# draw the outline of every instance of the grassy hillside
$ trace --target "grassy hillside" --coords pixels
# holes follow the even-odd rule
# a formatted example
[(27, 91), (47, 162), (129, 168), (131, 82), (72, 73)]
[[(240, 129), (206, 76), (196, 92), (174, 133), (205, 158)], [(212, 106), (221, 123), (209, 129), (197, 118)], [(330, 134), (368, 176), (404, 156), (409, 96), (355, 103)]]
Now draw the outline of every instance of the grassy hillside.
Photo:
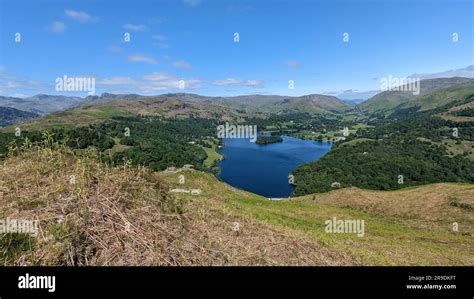
[(276, 113), (280, 114), (291, 113), (307, 113), (316, 114), (327, 113), (334, 114), (332, 113), (340, 114), (352, 110), (354, 107), (333, 96), (317, 95), (308, 95), (300, 97), (285, 99), (282, 101), (265, 105), (259, 108), (259, 111), (270, 113)]
[(433, 109), (463, 98), (474, 93), (474, 83), (473, 81), (461, 84), (450, 87), (444, 88), (422, 96), (418, 98), (413, 102), (403, 104), (399, 108), (401, 109), (411, 107), (420, 107), (420, 111), (428, 110)]
[(420, 95), (413, 95), (413, 92), (403, 91), (384, 91), (361, 103), (356, 106), (358, 110), (368, 115), (382, 115), (387, 116), (393, 113), (397, 110), (407, 109), (413, 107), (417, 107), (420, 111), (432, 109), (442, 106), (451, 102), (465, 97), (465, 96), (474, 92), (474, 79), (462, 78), (455, 77), (453, 78), (442, 78), (426, 80), (421, 80), (420, 85)]
[(351, 110), (355, 107), (333, 96), (329, 96), (316, 94), (308, 95), (298, 97), (269, 95), (252, 95), (229, 97), (210, 97), (193, 94), (179, 93), (181, 94), (165, 94), (164, 97), (178, 99), (195, 102), (214, 104), (229, 107), (250, 113), (264, 113), (262, 114), (275, 113), (279, 114), (286, 113), (300, 113), (323, 114), (341, 114)]
[(466, 122), (474, 122), (474, 113), (469, 113), (469, 112), (474, 110), (474, 95), (471, 97), (472, 101), (453, 106), (446, 111), (443, 112), (439, 114), (443, 119), (448, 120), (455, 122), (461, 123)]
[[(394, 192), (373, 192), (356, 189), (343, 189), (324, 194), (308, 196), (287, 201), (273, 202), (254, 194), (235, 189), (219, 181), (209, 174), (194, 170), (154, 173), (142, 167), (112, 167), (96, 162), (92, 151), (86, 156), (77, 156), (66, 149), (56, 148), (31, 149), (14, 155), (2, 162), (0, 169), (0, 218), (39, 219), (40, 234), (36, 237), (19, 234), (5, 234), (0, 237), (0, 261), (6, 265), (20, 264), (59, 265), (414, 265), (474, 265), (473, 212), (474, 185), (442, 184)], [(365, 221), (365, 237), (358, 237), (353, 234), (333, 234), (325, 232), (325, 221), (333, 217), (344, 219), (360, 219)], [(173, 193), (167, 191), (174, 188), (203, 190), (201, 194)], [(451, 227), (452, 222), (458, 222), (460, 231), (454, 232)], [(180, 184), (180, 175), (186, 180)], [(70, 183), (73, 175), (76, 182)]]
[(0, 96), (0, 106), (13, 108), (41, 115), (43, 115), (57, 111), (62, 110), (80, 105), (82, 103), (83, 99), (79, 97), (69, 96), (59, 96), (51, 95), (39, 94), (31, 97), (21, 98)]
[[(167, 118), (185, 118), (194, 117), (220, 119), (223, 121), (237, 120), (242, 117), (239, 113), (231, 109), (205, 103), (196, 103), (186, 102), (175, 99), (170, 99), (159, 97), (149, 97), (145, 99), (125, 100), (114, 100), (103, 103), (82, 106), (64, 111), (53, 113), (29, 123), (21, 124), (22, 130), (45, 130), (58, 127), (62, 127), (71, 128), (79, 126), (87, 126), (91, 124), (97, 124), (116, 117), (139, 115), (148, 116), (161, 116)], [(2, 129), (5, 132), (11, 132), (13, 128)]]
[[(376, 192), (357, 189), (342, 189), (323, 194), (311, 195), (286, 201), (270, 201), (261, 197), (244, 191), (238, 190), (218, 181), (210, 175), (195, 171), (186, 171), (173, 174), (163, 172), (161, 176), (174, 188), (199, 188), (204, 191), (199, 197), (183, 193), (176, 196), (201, 209), (202, 205), (211, 206), (217, 210), (224, 210), (228, 213), (273, 229), (285, 234), (316, 244), (321, 248), (318, 254), (326, 260), (330, 252), (340, 256), (339, 264), (362, 265), (471, 265), (474, 261), (472, 253), (474, 225), (473, 197), (474, 193), (474, 185), (442, 184), (390, 192)], [(340, 219), (364, 219), (366, 224), (366, 237), (358, 237), (352, 234), (326, 234), (324, 222), (333, 217)], [(307, 260), (308, 256), (303, 245), (298, 249), (301, 260)], [(459, 232), (452, 232), (452, 222), (458, 222)], [(179, 184), (179, 175), (184, 175), (186, 179), (184, 186)], [(241, 223), (241, 230), (251, 234), (246, 226)]]
[(39, 117), (39, 115), (34, 113), (29, 112), (7, 107), (0, 107), (0, 127), (6, 126), (19, 122), (26, 121)]
[[(318, 242), (308, 240), (277, 230), (246, 217), (242, 217), (231, 211), (214, 198), (204, 199), (197, 202), (168, 193), (169, 188), (160, 177), (144, 168), (123, 167), (119, 168), (109, 167), (96, 162), (94, 158), (78, 157), (66, 150), (51, 150), (47, 148), (29, 151), (7, 159), (0, 169), (0, 215), (2, 219), (10, 218), (39, 220), (40, 233), (37, 238), (21, 234), (4, 234), (0, 236), (0, 260), (3, 265), (211, 265), (307, 265), (311, 264), (330, 265), (351, 264), (341, 252), (332, 252)], [(226, 196), (230, 187), (225, 187), (219, 194)], [(199, 172), (192, 172), (198, 177), (211, 178)], [(235, 223), (240, 223), (240, 231), (234, 231)], [(192, 176), (186, 173), (186, 179), (190, 184)], [(76, 184), (71, 184), (71, 176), (75, 176)], [(219, 184), (214, 178), (213, 183)]]

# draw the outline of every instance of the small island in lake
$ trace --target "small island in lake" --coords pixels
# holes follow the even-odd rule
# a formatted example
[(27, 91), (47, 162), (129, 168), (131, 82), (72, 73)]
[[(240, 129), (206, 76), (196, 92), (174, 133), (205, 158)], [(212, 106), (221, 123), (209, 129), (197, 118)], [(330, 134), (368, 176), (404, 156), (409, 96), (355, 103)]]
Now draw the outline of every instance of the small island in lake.
[(282, 142), (283, 141), (282, 137), (278, 136), (259, 136), (255, 142), (256, 144), (263, 145), (274, 143)]

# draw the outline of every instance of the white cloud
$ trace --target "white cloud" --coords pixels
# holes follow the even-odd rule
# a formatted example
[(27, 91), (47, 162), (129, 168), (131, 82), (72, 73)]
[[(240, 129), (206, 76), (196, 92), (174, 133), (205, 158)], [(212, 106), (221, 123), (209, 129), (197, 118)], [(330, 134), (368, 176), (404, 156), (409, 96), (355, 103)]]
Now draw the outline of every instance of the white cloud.
[(47, 26), (46, 25), (46, 29), (53, 32), (60, 33), (64, 32), (65, 28), (66, 28), (64, 23), (63, 22), (55, 21), (57, 22), (53, 22), (51, 25)]
[(83, 23), (94, 22), (98, 20), (98, 18), (96, 17), (94, 17), (87, 13), (83, 11), (79, 11), (70, 9), (66, 9), (65, 12), (66, 16), (76, 21)]
[(166, 36), (159, 34), (157, 34), (152, 36), (152, 39), (156, 41), (152, 45), (161, 49), (165, 49), (170, 48), (169, 44), (168, 44), (164, 41), (168, 40)]
[(122, 27), (127, 30), (136, 32), (145, 31), (147, 30), (147, 26), (140, 24), (134, 24), (126, 23), (128, 24), (124, 24)]
[(419, 74), (415, 73), (409, 77), (424, 79), (443, 78), (455, 77), (459, 77), (474, 78), (474, 65), (471, 65), (464, 68), (449, 70), (441, 72), (433, 73), (425, 73)]
[(147, 94), (156, 94), (168, 90), (181, 90), (182, 83), (184, 86), (184, 90), (193, 90), (198, 89), (202, 86), (199, 85), (202, 81), (198, 79), (188, 78), (181, 78), (169, 73), (158, 72), (154, 72), (137, 78), (123, 77), (115, 77), (105, 78), (98, 80), (98, 85), (107, 88), (119, 89), (123, 92), (135, 92)]
[(21, 94), (25, 92), (30, 90), (34, 92), (38, 92), (40, 90), (44, 90), (48, 88), (48, 86), (37, 81), (26, 78), (23, 78), (10, 75), (4, 72), (0, 74), (0, 95), (6, 95)]
[(184, 69), (188, 69), (188, 70), (192, 69), (192, 65), (183, 60), (178, 60), (180, 61), (175, 61), (172, 63), (173, 67)]
[(152, 38), (159, 41), (163, 41), (167, 40), (167, 37), (163, 35), (159, 34), (155, 34), (157, 35), (153, 35)]
[(157, 24), (161, 24), (166, 22), (167, 20), (167, 18), (163, 16), (158, 16), (160, 17), (154, 17), (150, 19), (149, 19), (147, 23), (151, 25)]
[(183, 0), (183, 4), (190, 7), (195, 7), (201, 4), (203, 2), (200, 0)]
[(361, 91), (354, 89), (350, 89), (348, 90), (342, 90), (336, 91), (322, 92), (322, 94), (331, 95), (338, 97), (339, 99), (346, 100), (355, 100), (353, 99), (365, 100), (372, 97), (377, 94), (380, 93), (380, 90), (375, 90)]
[(165, 73), (153, 72), (153, 73), (142, 76), (141, 78), (147, 81), (163, 81), (167, 80), (173, 76), (171, 74)]
[(217, 80), (212, 81), (212, 84), (219, 86), (223, 86), (236, 85), (241, 83), (241, 81), (233, 78), (227, 78), (229, 79)]
[(135, 82), (132, 78), (128, 77), (121, 77), (117, 76), (119, 77), (112, 77), (98, 80), (98, 84), (99, 84), (107, 86), (120, 85), (133, 85), (136, 83)]
[(248, 80), (244, 81), (244, 83), (245, 86), (255, 87), (255, 88), (263, 86), (262, 85), (262, 81), (260, 80)]
[(21, 93), (16, 93), (9, 95), (12, 97), (20, 98), (24, 98), (28, 97), (28, 95)]
[(170, 48), (170, 45), (166, 43), (156, 42), (157, 43), (153, 43), (153, 46), (157, 47), (161, 49), (166, 49)]
[(241, 80), (233, 78), (229, 78), (227, 79), (219, 80), (215, 80), (210, 83), (214, 84), (212, 85), (223, 86), (240, 85), (242, 86), (255, 87), (253, 88), (261, 87), (263, 82), (260, 80)]
[(286, 65), (289, 67), (295, 68), (300, 66), (300, 65), (299, 61), (293, 60), (288, 60), (287, 62), (286, 60)]
[(131, 62), (141, 62), (149, 64), (155, 64), (157, 63), (155, 59), (151, 57), (146, 56), (142, 54), (136, 54), (128, 56), (128, 61)]
[(184, 83), (184, 89), (196, 89), (200, 87), (199, 84), (202, 80), (194, 79), (190, 79), (180, 78), (168, 73), (163, 73), (153, 72), (155, 73), (148, 74), (141, 77), (139, 87), (143, 91), (149, 93), (156, 91), (159, 91), (167, 89), (179, 89), (180, 83)]

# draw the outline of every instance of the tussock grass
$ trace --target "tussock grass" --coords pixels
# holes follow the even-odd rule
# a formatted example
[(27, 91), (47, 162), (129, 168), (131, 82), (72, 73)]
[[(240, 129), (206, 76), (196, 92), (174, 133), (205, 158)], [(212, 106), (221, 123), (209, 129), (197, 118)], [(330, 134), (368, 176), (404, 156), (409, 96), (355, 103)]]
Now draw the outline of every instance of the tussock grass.
[(167, 185), (146, 169), (125, 167), (117, 168), (100, 164), (92, 155), (79, 157), (66, 150), (43, 148), (38, 148), (20, 154), (3, 161), (0, 170), (0, 218), (39, 220), (39, 233), (28, 248), (22, 245), (11, 247), (11, 235), (0, 235), (0, 261), (6, 265), (29, 265), (33, 264), (48, 265), (175, 265), (181, 263), (180, 250), (176, 245), (179, 241), (183, 224), (180, 213), (183, 209), (181, 203), (167, 194)]
[[(4, 265), (164, 265), (168, 266), (191, 265), (474, 265), (473, 214), (473, 184), (438, 184), (387, 192), (366, 191), (354, 188), (307, 196), (286, 201), (273, 202), (257, 195), (233, 188), (209, 174), (194, 170), (184, 170), (174, 173), (154, 173), (143, 167), (130, 167), (128, 162), (119, 168), (100, 163), (92, 150), (79, 156), (66, 148), (52, 144), (47, 139), (43, 147), (26, 146), (11, 151), (9, 158), (0, 162), (0, 218), (39, 220), (39, 231), (36, 237), (23, 234), (0, 234), (0, 263)], [(340, 219), (360, 219), (365, 221), (365, 236), (360, 238), (353, 234), (327, 234), (324, 222), (333, 217)], [(172, 188), (201, 189), (203, 193), (196, 195), (167, 192)], [(459, 232), (452, 232), (452, 222), (459, 222)], [(179, 183), (179, 175), (185, 175), (184, 185)]]
[[(142, 167), (112, 167), (99, 162), (92, 151), (79, 157), (67, 149), (53, 146), (45, 148), (34, 148), (12, 155), (0, 164), (0, 219), (14, 219), (39, 220), (39, 232), (37, 237), (18, 234), (0, 234), (0, 262), (4, 265), (63, 265), (72, 266), (95, 265), (312, 265), (332, 265), (351, 264), (342, 253), (330, 251), (321, 244), (280, 231), (246, 217), (236, 215), (219, 200), (210, 197), (208, 192), (217, 186), (213, 180), (207, 185), (191, 186), (193, 181), (187, 178), (194, 176), (200, 177), (204, 174), (197, 171), (182, 171), (174, 175), (185, 174), (187, 183), (182, 188), (201, 188), (207, 197), (185, 198), (179, 194), (175, 196), (168, 193), (170, 187), (160, 175)], [(234, 230), (237, 222), (240, 229)]]
[[(469, 204), (473, 199), (472, 192), (474, 188), (473, 184), (437, 184), (394, 191), (367, 191), (354, 188), (342, 189), (322, 194), (316, 194), (284, 201), (270, 201), (260, 196), (232, 188), (209, 175), (194, 171), (185, 173), (187, 186), (194, 186), (203, 189), (202, 197), (193, 197), (189, 195), (179, 195), (195, 204), (204, 203), (212, 206), (216, 210), (222, 210), (238, 219), (244, 219), (256, 226), (265, 226), (270, 230), (311, 245), (321, 256), (320, 260), (314, 259), (308, 264), (321, 265), (347, 264), (354, 265), (474, 265), (474, 239), (471, 234), (474, 228), (473, 218), (474, 214), (471, 210), (451, 205), (448, 198), (455, 196), (459, 203)], [(350, 220), (354, 219), (365, 220), (365, 237), (359, 237), (354, 234), (333, 234), (325, 232), (325, 221), (333, 218)], [(163, 178), (172, 186), (178, 183), (177, 174), (162, 174)], [(452, 231), (453, 221), (459, 224), (459, 232)]]

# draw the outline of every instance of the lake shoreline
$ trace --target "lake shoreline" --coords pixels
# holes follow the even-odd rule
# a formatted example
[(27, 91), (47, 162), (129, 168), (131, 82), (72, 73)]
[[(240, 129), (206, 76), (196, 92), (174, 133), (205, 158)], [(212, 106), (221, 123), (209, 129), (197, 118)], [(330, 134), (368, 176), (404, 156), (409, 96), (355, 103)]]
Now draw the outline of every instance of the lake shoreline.
[(292, 136), (282, 135), (282, 142), (273, 143), (262, 145), (250, 142), (248, 139), (224, 139), (224, 145), (218, 149), (223, 158), (217, 163), (220, 173), (215, 175), (217, 178), (233, 187), (257, 194), (268, 198), (285, 199), (290, 199), (294, 191), (294, 184), (290, 184), (289, 175), (299, 166), (318, 160), (328, 152), (332, 147), (333, 143), (309, 140), (305, 140)]

